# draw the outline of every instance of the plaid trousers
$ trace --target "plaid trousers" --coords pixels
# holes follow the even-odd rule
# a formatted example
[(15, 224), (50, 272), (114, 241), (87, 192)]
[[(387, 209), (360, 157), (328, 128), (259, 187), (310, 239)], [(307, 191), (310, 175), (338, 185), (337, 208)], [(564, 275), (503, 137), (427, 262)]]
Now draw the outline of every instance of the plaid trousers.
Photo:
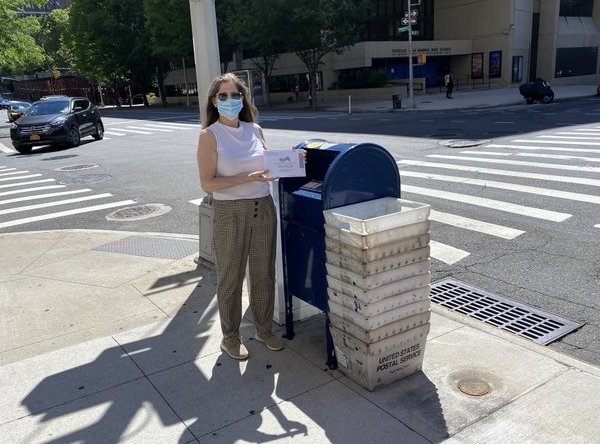
[(276, 214), (271, 195), (257, 199), (213, 200), (213, 250), (216, 262), (217, 276), (217, 296), (223, 337), (238, 337), (242, 314), (242, 287), (247, 265), (248, 263), (250, 304), (257, 332), (271, 332), (274, 307), (276, 238)]

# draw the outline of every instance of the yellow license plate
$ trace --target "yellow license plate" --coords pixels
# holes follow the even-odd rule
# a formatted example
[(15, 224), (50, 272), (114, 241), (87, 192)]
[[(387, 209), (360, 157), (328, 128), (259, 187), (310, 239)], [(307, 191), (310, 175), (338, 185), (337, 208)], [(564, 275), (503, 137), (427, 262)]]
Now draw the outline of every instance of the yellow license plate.
[(33, 134), (35, 135), (30, 135), (30, 139), (31, 141), (35, 141), (40, 140), (40, 137), (41, 136)]

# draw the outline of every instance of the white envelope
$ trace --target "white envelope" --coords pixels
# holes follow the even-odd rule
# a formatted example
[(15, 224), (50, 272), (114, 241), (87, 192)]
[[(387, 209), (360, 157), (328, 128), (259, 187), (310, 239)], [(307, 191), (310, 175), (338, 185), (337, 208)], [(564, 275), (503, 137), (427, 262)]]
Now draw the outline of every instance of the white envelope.
[(264, 153), (265, 169), (269, 171), (268, 175), (272, 177), (305, 177), (306, 175), (305, 162), (303, 154), (303, 150), (266, 150)]

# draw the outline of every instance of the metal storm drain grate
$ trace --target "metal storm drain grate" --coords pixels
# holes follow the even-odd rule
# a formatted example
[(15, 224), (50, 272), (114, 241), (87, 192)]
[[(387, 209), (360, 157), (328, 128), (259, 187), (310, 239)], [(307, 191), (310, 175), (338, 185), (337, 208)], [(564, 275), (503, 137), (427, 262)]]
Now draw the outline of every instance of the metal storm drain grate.
[(515, 301), (509, 298), (491, 293), (463, 283), (452, 278), (446, 278), (431, 285), (431, 300), (451, 310), (485, 322), (543, 345), (546, 345), (581, 327), (583, 323), (578, 323)]
[(132, 236), (94, 248), (95, 251), (100, 251), (138, 256), (166, 259), (172, 259), (176, 260), (181, 259), (193, 254), (197, 254), (199, 249), (198, 240), (176, 239), (163, 238), (143, 236)]

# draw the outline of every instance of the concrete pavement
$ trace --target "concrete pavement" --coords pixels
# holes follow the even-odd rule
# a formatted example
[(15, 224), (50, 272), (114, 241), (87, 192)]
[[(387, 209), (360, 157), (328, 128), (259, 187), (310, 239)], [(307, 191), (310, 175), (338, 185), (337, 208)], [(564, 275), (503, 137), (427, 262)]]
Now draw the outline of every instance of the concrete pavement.
[[(296, 324), (296, 336), (282, 352), (270, 352), (253, 338), (253, 329), (245, 290), (243, 331), (251, 356), (245, 363), (232, 360), (219, 351), (220, 333), (216, 303), (214, 272), (192, 262), (198, 250), (197, 237), (165, 234), (80, 230), (8, 233), (0, 237), (0, 442), (13, 443), (188, 443), (278, 442), (341, 443), (371, 443), (384, 441), (398, 443), (593, 443), (600, 437), (600, 398), (600, 368), (588, 364), (434, 305), (422, 372), (370, 393), (339, 373), (325, 367), (324, 318), (320, 315)], [(513, 87), (486, 91), (455, 92), (453, 100), (441, 95), (417, 96), (417, 109), (446, 109), (525, 104)], [(557, 99), (594, 96), (595, 84), (554, 88)], [(391, 111), (391, 102), (364, 102), (353, 106), (363, 111)], [(459, 384), (484, 392), (481, 396), (469, 395), (458, 389)], [(324, 104), (324, 109), (344, 111), (343, 104)], [(294, 109), (292, 103), (275, 109)]]

